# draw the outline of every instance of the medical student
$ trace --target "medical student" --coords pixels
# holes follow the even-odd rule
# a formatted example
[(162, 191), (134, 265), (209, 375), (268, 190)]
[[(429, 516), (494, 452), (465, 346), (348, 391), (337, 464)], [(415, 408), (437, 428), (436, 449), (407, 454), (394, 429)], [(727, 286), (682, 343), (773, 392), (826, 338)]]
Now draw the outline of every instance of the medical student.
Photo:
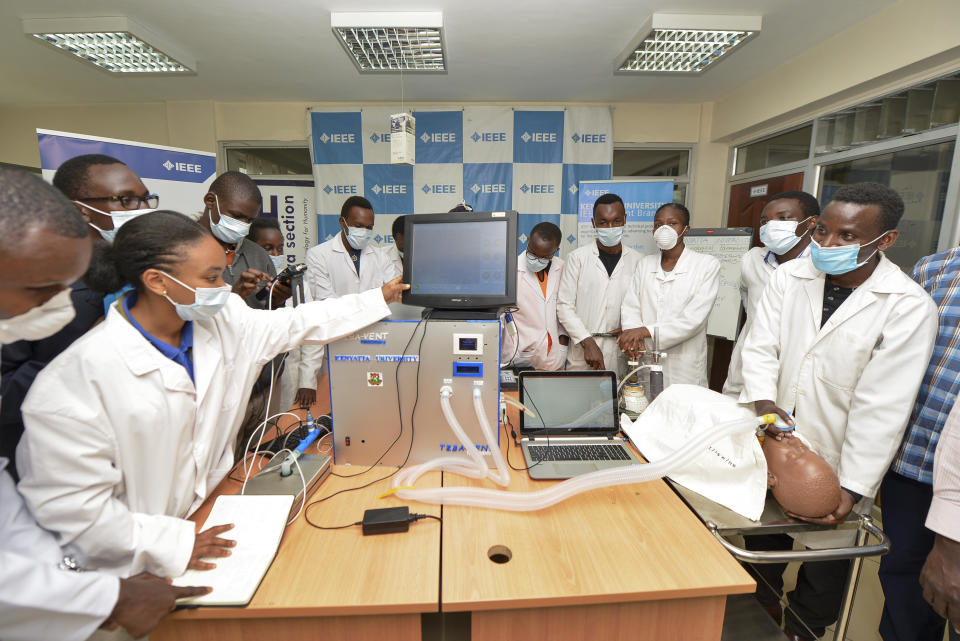
[[(757, 414), (777, 413), (789, 424), (793, 413), (811, 447), (836, 469), (843, 490), (837, 510), (822, 519), (805, 519), (820, 524), (839, 524), (853, 511), (868, 515), (875, 494), (898, 448), (929, 360), (937, 331), (937, 308), (930, 296), (883, 254), (899, 237), (896, 228), (905, 208), (902, 199), (891, 188), (873, 183), (863, 183), (840, 188), (823, 211), (813, 232), (810, 257), (792, 261), (775, 270), (762, 296), (743, 349), (744, 388), (739, 401), (754, 403)], [(795, 639), (819, 637), (837, 618), (849, 560), (803, 563), (795, 590), (789, 595), (790, 607), (784, 630)], [(758, 594), (762, 605), (775, 608), (782, 585), (782, 564), (753, 566), (755, 571), (777, 591)], [(821, 532), (794, 535), (798, 542), (817, 548), (849, 545), (854, 540), (845, 532)], [(749, 537), (746, 544), (753, 549), (787, 549), (793, 542), (786, 536)]]
[(87, 154), (68, 159), (60, 165), (53, 178), (53, 185), (73, 203), (87, 223), (89, 235), (93, 243), (93, 254), (86, 275), (71, 284), (70, 298), (76, 313), (73, 319), (59, 331), (40, 340), (25, 340), (12, 342), (2, 346), (2, 379), (0, 395), (8, 400), (0, 408), (0, 456), (10, 459), (8, 470), (14, 478), (18, 478), (14, 462), (14, 453), (23, 430), (20, 406), (36, 376), (51, 360), (103, 318), (105, 293), (89, 287), (87, 281), (91, 275), (94, 279), (102, 261), (101, 256), (120, 226), (129, 219), (155, 210), (159, 198), (149, 193), (140, 178), (125, 164), (111, 156)]
[[(42, 639), (81, 641), (91, 636), (98, 628), (121, 626), (137, 639), (153, 630), (175, 605), (175, 599), (208, 593), (209, 588), (173, 587), (156, 576), (144, 575), (123, 579), (96, 572), (78, 572), (67, 569), (69, 562), (54, 537), (36, 524), (6, 471), (8, 461), (0, 456), (0, 637), (5, 641), (34, 641)], [(92, 252), (87, 223), (65, 198), (39, 178), (18, 170), (0, 167), (0, 343), (42, 339), (64, 327), (74, 315), (68, 286), (84, 273)]]
[(227, 171), (216, 178), (203, 198), (204, 209), (199, 221), (213, 236), (222, 247), (228, 265), (222, 277), (253, 309), (281, 308), (291, 294), (290, 289), (278, 283), (273, 289), (272, 301), (256, 298), (256, 290), (265, 285), (277, 274), (274, 262), (263, 248), (247, 238), (251, 224), (258, 216), (262, 207), (262, 196), (258, 187), (249, 176), (237, 171)]
[[(324, 349), (322, 345), (302, 345), (287, 352), (280, 378), (279, 400), (275, 405), (278, 410), (285, 411), (292, 406), (308, 408), (316, 402), (319, 369), (322, 364)], [(278, 273), (285, 268), (284, 240), (277, 219), (258, 217), (252, 222), (248, 238), (262, 247), (270, 256)], [(286, 300), (286, 306), (292, 307), (293, 297)], [(304, 287), (304, 298), (308, 300), (308, 289)]]
[(627, 216), (622, 199), (617, 194), (603, 194), (593, 204), (592, 224), (597, 234), (596, 242), (576, 249), (567, 256), (558, 294), (557, 311), (559, 320), (570, 338), (567, 356), (567, 368), (572, 369), (612, 370), (621, 375), (625, 373), (625, 363), (616, 339), (621, 329), (621, 308), (625, 293), (640, 261), (641, 254), (621, 243)]
[(402, 274), (403, 270), (404, 240), (404, 228), (406, 215), (396, 216), (392, 224), (392, 235), (394, 242), (386, 251), (389, 259), (393, 265), (397, 274)]
[(515, 332), (508, 326), (503, 329), (501, 343), (501, 361), (517, 367), (528, 367), (551, 371), (564, 369), (569, 338), (559, 324), (557, 313), (557, 295), (565, 262), (556, 255), (562, 239), (562, 231), (554, 223), (542, 222), (534, 226), (530, 233), (527, 248), (518, 258), (517, 281), (517, 311), (512, 313)]
[(380, 286), (401, 274), (382, 250), (370, 244), (374, 222), (374, 212), (371, 203), (361, 196), (351, 196), (343, 203), (339, 221), (341, 233), (323, 243), (311, 248), (307, 253), (306, 261), (308, 268), (306, 280), (315, 301), (356, 293)]
[(815, 197), (803, 191), (788, 191), (773, 196), (763, 209), (760, 218), (760, 238), (763, 245), (749, 250), (741, 259), (740, 293), (743, 306), (746, 311), (747, 319), (733, 348), (727, 378), (722, 389), (723, 393), (736, 398), (742, 390), (741, 361), (743, 345), (764, 288), (770, 276), (779, 266), (797, 258), (809, 255), (811, 233), (816, 224), (820, 209)]
[(26, 431), (17, 452), (22, 478), (19, 488), (36, 519), (86, 566), (122, 576), (148, 571), (163, 576), (178, 576), (188, 568), (204, 570), (214, 566), (203, 559), (227, 556), (234, 543), (220, 536), (232, 526), (217, 526), (195, 535), (194, 523), (186, 519), (228, 473), (233, 464), (233, 443), (248, 391), (264, 364), (277, 354), (307, 341), (322, 343), (339, 338), (385, 317), (405, 286), (397, 280), (361, 294), (266, 312), (249, 308), (222, 280), (227, 264), (221, 245), (200, 225), (182, 214), (161, 211), (123, 225), (110, 252), (118, 279), (136, 287), (112, 306), (106, 320), (69, 347), (40, 374), (23, 406)]
[(664, 362), (664, 387), (677, 383), (707, 386), (707, 361), (706, 325), (719, 289), (719, 261), (714, 257), (685, 248), (683, 237), (689, 230), (690, 214), (683, 204), (669, 203), (661, 206), (654, 215), (654, 239), (660, 251), (643, 257), (624, 298), (622, 316), (623, 331), (618, 342), (627, 355), (636, 360), (645, 350), (654, 347), (654, 332), (658, 335), (659, 350), (668, 354)]

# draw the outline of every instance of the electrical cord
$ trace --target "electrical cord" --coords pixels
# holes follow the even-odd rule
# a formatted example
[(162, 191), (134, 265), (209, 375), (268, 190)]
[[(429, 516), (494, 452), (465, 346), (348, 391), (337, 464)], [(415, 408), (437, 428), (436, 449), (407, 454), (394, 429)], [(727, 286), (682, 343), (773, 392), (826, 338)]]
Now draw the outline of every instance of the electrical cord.
[[(388, 474), (356, 487), (346, 488), (315, 500), (308, 504), (304, 510), (305, 520), (314, 527), (319, 527), (309, 519), (309, 509), (318, 504), (344, 493), (363, 489), (394, 476), (407, 464), (411, 453), (415, 434), (415, 414), (418, 406), (420, 393), (420, 368), (422, 347), (427, 330), (431, 310), (427, 310), (415, 329), (404, 349), (395, 371), (395, 380), (397, 392), (397, 403), (400, 420), (400, 431), (392, 443), (376, 462), (381, 460), (400, 438), (403, 432), (403, 414), (400, 399), (399, 376), (398, 377), (399, 367), (403, 364), (407, 349), (415, 336), (418, 328), (422, 323), (424, 328), (419, 341), (417, 352), (418, 356), (415, 380), (416, 384), (415, 400), (411, 411), (410, 424), (410, 439), (407, 452), (401, 465)], [(351, 478), (367, 472), (377, 464), (373, 464), (364, 471), (354, 475), (333, 475), (343, 478)]]
[[(305, 519), (312, 527), (323, 530), (339, 530), (357, 526), (363, 524), (363, 520), (348, 524), (336, 526), (323, 526), (313, 523), (307, 515)], [(442, 524), (442, 518), (436, 515), (428, 514), (411, 513), (406, 520), (406, 523), (413, 523), (419, 520), (422, 520), (430, 518), (436, 520)]]

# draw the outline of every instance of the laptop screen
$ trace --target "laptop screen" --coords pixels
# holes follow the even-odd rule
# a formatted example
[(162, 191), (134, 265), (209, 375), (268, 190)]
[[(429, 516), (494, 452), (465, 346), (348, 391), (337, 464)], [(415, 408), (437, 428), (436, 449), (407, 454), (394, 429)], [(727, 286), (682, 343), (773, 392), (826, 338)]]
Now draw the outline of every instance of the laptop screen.
[(580, 434), (595, 432), (607, 434), (618, 431), (616, 399), (616, 380), (614, 372), (598, 371), (534, 372), (526, 371), (520, 373), (520, 401), (535, 413), (535, 417), (521, 411), (520, 425), (521, 432), (528, 435), (561, 434), (565, 433)]

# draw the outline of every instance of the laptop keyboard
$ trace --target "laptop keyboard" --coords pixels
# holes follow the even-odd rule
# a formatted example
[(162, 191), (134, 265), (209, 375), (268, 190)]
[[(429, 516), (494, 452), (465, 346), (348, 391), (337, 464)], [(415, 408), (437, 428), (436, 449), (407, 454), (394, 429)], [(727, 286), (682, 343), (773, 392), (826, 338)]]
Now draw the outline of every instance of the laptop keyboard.
[(609, 444), (586, 444), (564, 445), (553, 444), (549, 445), (542, 445), (526, 444), (532, 461), (583, 461), (630, 460), (631, 458), (622, 444), (617, 443)]

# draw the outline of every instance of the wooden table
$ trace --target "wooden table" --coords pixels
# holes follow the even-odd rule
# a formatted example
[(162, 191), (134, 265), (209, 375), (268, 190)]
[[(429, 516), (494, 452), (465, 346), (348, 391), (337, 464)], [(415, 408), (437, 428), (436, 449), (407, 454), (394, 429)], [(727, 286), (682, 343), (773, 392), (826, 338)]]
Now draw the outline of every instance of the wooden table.
[[(699, 520), (662, 480), (594, 490), (538, 512), (510, 512), (447, 506), (443, 509), (442, 599), (444, 611), (472, 611), (472, 641), (515, 639), (534, 640), (595, 639), (720, 640), (726, 595), (754, 592), (755, 582), (715, 540)], [(532, 491), (548, 486), (551, 482), (531, 480), (526, 473), (511, 471), (510, 491)], [(524, 467), (522, 454), (501, 432), (501, 446), (516, 467)], [(513, 556), (502, 565), (487, 558), (493, 546), (506, 546)], [(444, 485), (472, 485), (495, 487), (491, 481), (479, 482), (444, 474)], [(517, 424), (515, 411), (510, 419)]]
[[(340, 530), (322, 530), (311, 527), (302, 516), (285, 531), (279, 552), (250, 604), (242, 608), (206, 607), (179, 611), (171, 615), (150, 637), (153, 641), (214, 641), (220, 639), (242, 641), (280, 638), (289, 641), (322, 639), (326, 641), (421, 641), (421, 613), (439, 611), (439, 576), (441, 524), (431, 518), (414, 523), (407, 534), (363, 537), (359, 526)], [(391, 488), (388, 479), (364, 489), (341, 494), (308, 510), (311, 520), (325, 527), (361, 521), (365, 508), (394, 506), (396, 502), (376, 497)], [(356, 478), (328, 477), (313, 494), (311, 502), (342, 489), (354, 487), (386, 475), (391, 469), (377, 468)], [(227, 477), (191, 519), (203, 523), (217, 495), (238, 493), (241, 484)], [(430, 473), (419, 482), (425, 487), (439, 487), (441, 473)], [(354, 466), (333, 466), (334, 474), (350, 475), (361, 471)], [(416, 512), (440, 515), (440, 506), (416, 506)], [(321, 393), (321, 404), (312, 408), (316, 416), (326, 411)], [(320, 392), (326, 389), (326, 381), (321, 381)]]
[[(420, 640), (420, 613), (472, 611), (472, 638), (476, 641), (491, 639), (599, 639), (719, 640), (726, 595), (753, 592), (755, 583), (663, 481), (594, 490), (539, 512), (519, 513), (481, 509), (411, 504), (411, 511), (443, 515), (441, 547), (441, 525), (430, 519), (414, 523), (407, 534), (363, 537), (357, 527), (333, 531), (314, 530), (301, 517), (286, 532), (277, 557), (251, 603), (246, 608), (203, 608), (176, 612), (151, 636), (156, 641), (260, 640), (265, 638), (342, 640)], [(397, 498), (375, 498), (390, 487), (387, 480), (370, 487), (341, 495), (310, 510), (311, 519), (326, 526), (359, 521), (365, 508), (403, 505)], [(328, 478), (315, 493), (314, 500), (389, 472), (379, 468), (356, 479)], [(511, 491), (529, 491), (549, 484), (531, 480), (526, 473), (511, 471)], [(493, 546), (506, 546), (513, 557), (506, 563), (494, 563), (488, 556)], [(443, 485), (494, 485), (443, 473)], [(436, 487), (442, 480), (438, 472), (418, 480), (418, 487)], [(214, 494), (237, 492), (239, 485), (226, 479)], [(514, 466), (522, 467), (522, 453), (510, 444), (510, 456)], [(326, 381), (321, 381), (318, 414), (326, 408)], [(194, 517), (201, 523), (212, 504), (212, 496)], [(353, 474), (358, 469), (335, 465), (336, 474)]]

